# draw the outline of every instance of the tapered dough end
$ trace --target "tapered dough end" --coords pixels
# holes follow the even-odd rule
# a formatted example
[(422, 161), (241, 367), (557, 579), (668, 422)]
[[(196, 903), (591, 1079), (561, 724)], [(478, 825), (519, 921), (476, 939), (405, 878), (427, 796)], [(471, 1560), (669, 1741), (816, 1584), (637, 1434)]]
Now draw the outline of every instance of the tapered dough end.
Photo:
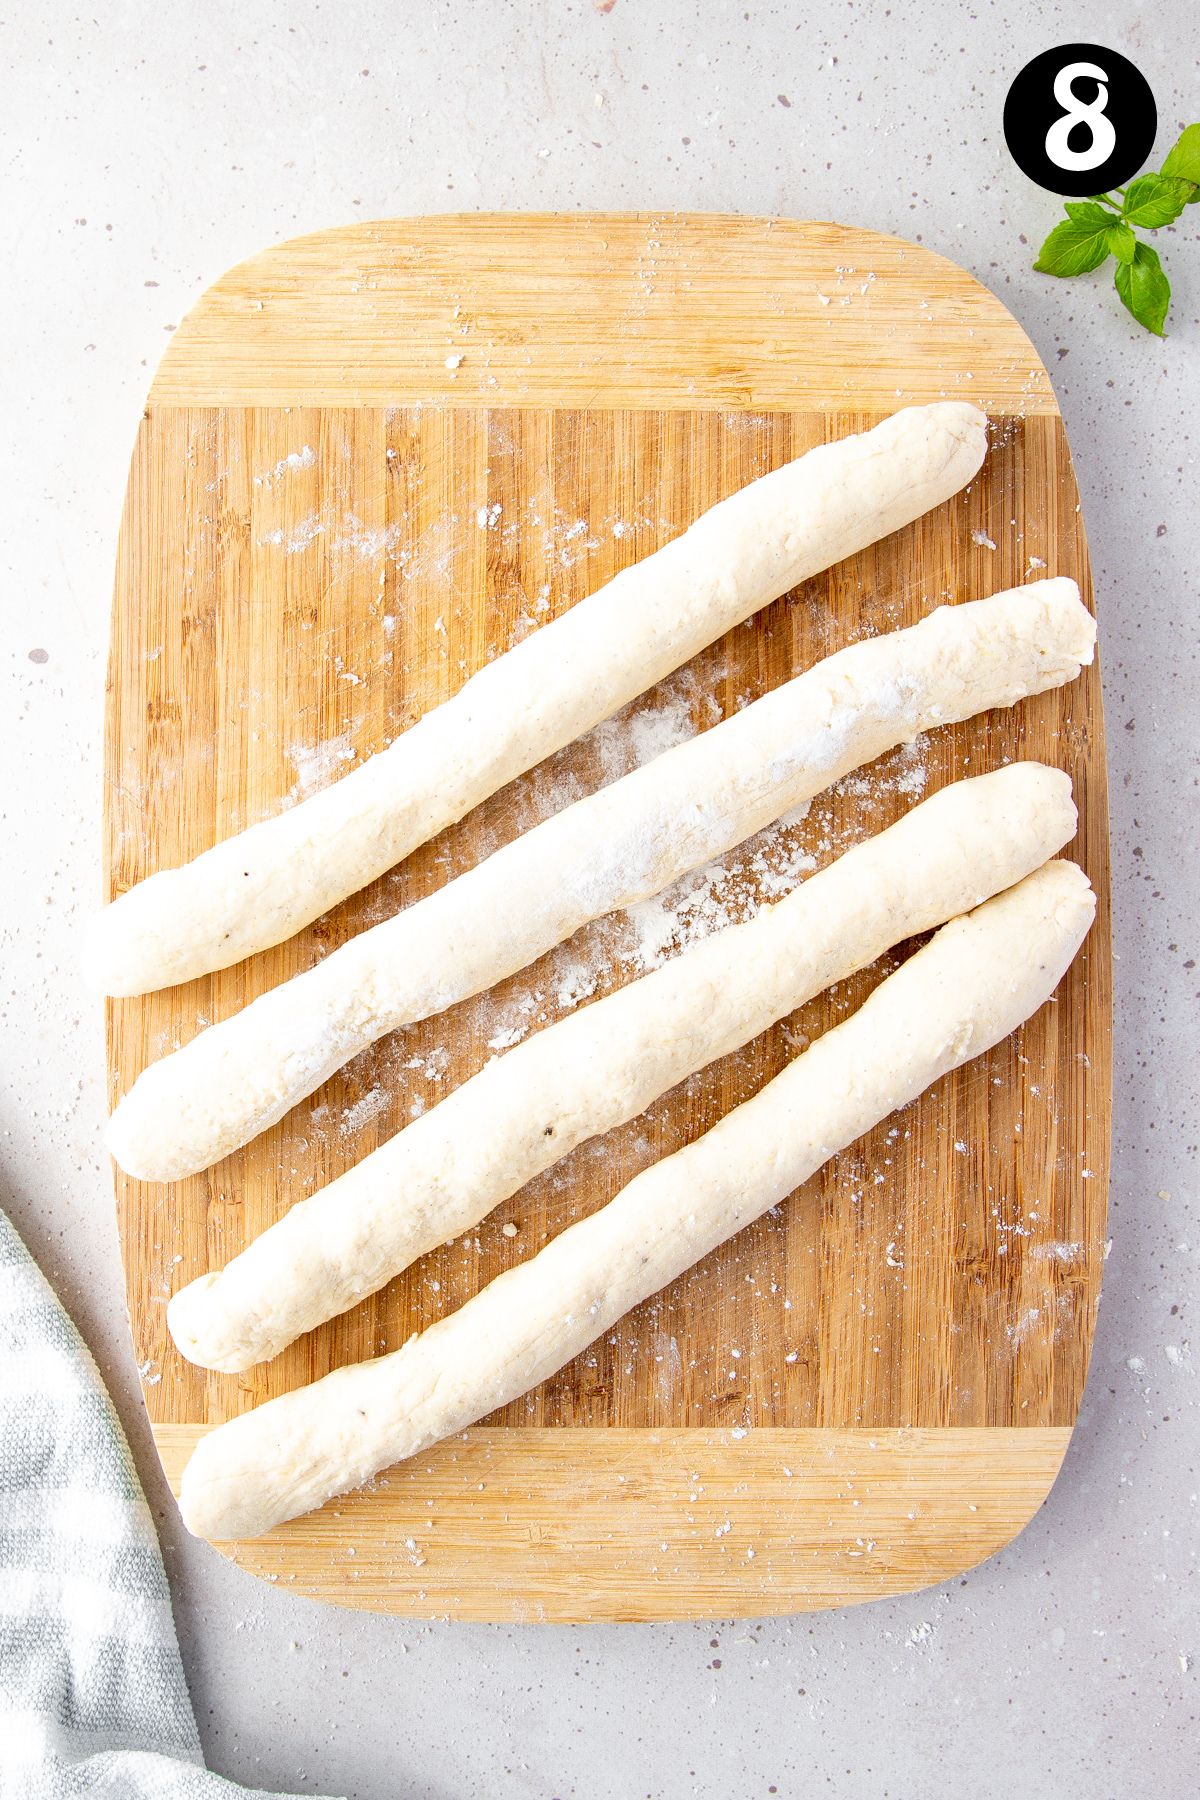
[[(165, 1168), (154, 1146), (161, 1134), (155, 1130), (155, 1121), (163, 1115), (151, 1104), (147, 1106), (147, 1087), (152, 1085), (157, 1064), (150, 1064), (118, 1104), (110, 1117), (104, 1138), (110, 1154), (122, 1171), (136, 1179), (158, 1181), (175, 1179), (175, 1172)], [(151, 1139), (147, 1143), (147, 1120)], [(178, 1172), (185, 1175), (192, 1171), (184, 1169)]]
[[(354, 1467), (356, 1428), (371, 1400), (364, 1392), (364, 1382), (387, 1381), (386, 1358), (369, 1365), (348, 1365), (322, 1378), (322, 1395), (340, 1426), (322, 1432), (319, 1448), (307, 1423), (307, 1409), (287, 1404), (297, 1396), (286, 1394), (225, 1422), (200, 1439), (183, 1470), (178, 1504), (186, 1528), (195, 1536), (216, 1542), (260, 1536), (281, 1522), (371, 1477), (371, 1468), (355, 1469), (347, 1483), (346, 1469)], [(320, 1489), (320, 1499), (308, 1498), (308, 1482)]]
[[(956, 400), (916, 404), (900, 408), (863, 436), (873, 435), (876, 442), (886, 442), (889, 434), (918, 431), (930, 444), (960, 446), (973, 458), (977, 470), (986, 455), (988, 423), (987, 414), (974, 403)], [(848, 442), (850, 439), (838, 439), (833, 442)]]
[[(828, 449), (847, 449), (868, 439), (875, 457), (900, 457), (912, 480), (906, 493), (922, 495), (922, 512), (961, 491), (976, 476), (986, 457), (988, 445), (988, 421), (985, 413), (969, 402), (947, 401), (902, 408), (859, 437), (835, 440)], [(915, 508), (901, 504), (898, 509), (906, 522), (912, 519)]]
[(207, 869), (208, 903), (216, 917), (236, 917), (239, 894), (229, 885), (213, 893), (213, 848), (180, 869), (164, 869), (146, 878), (112, 900), (84, 923), (80, 966), (85, 983), (93, 992), (118, 998), (160, 991), (229, 965), (220, 935), (200, 954), (194, 939), (178, 938), (178, 920), (181, 910), (190, 907), (188, 870), (200, 862)]
[(1052, 902), (1055, 917), (1067, 930), (1078, 930), (1078, 936), (1063, 965), (1064, 973), (1073, 958), (1095, 917), (1098, 900), (1087, 876), (1075, 862), (1064, 858), (1055, 858), (1026, 880), (1039, 883)]
[[(229, 1442), (241, 1420), (256, 1416), (260, 1433), (265, 1422), (261, 1416), (270, 1407), (255, 1409), (255, 1414), (245, 1414), (216, 1429), (225, 1436), (220, 1444), (215, 1431), (200, 1440), (184, 1468), (178, 1500), (182, 1520), (191, 1535), (216, 1542), (260, 1535), (277, 1520), (264, 1523), (263, 1496), (258, 1484), (248, 1481), (236, 1446)], [(277, 1467), (282, 1459), (282, 1446), (271, 1444), (266, 1456), (270, 1467)], [(254, 1445), (247, 1431), (245, 1467), (253, 1466)]]
[(1070, 577), (1054, 576), (1041, 579), (1015, 591), (1034, 596), (1043, 609), (1046, 621), (1046, 643), (1043, 647), (1071, 656), (1081, 667), (1089, 666), (1094, 659), (1097, 630), (1096, 621), (1082, 600), (1078, 584)]
[(210, 1075), (207, 1085), (184, 1077), (189, 1062), (180, 1060), (191, 1046), (148, 1064), (124, 1095), (108, 1120), (105, 1141), (111, 1157), (126, 1174), (143, 1181), (168, 1182), (182, 1179), (219, 1160), (227, 1151), (219, 1145), (204, 1161), (198, 1162), (190, 1147), (197, 1131), (206, 1143), (216, 1143), (222, 1090), (221, 1071)]
[(251, 1364), (241, 1360), (220, 1359), (207, 1360), (203, 1325), (208, 1311), (205, 1302), (212, 1289), (220, 1281), (220, 1271), (210, 1271), (187, 1284), (170, 1297), (167, 1307), (167, 1323), (170, 1334), (179, 1351), (192, 1362), (224, 1372), (238, 1372)]
[(131, 968), (122, 967), (131, 941), (136, 942), (136, 934), (129, 931), (126, 924), (128, 895), (121, 895), (106, 905), (102, 911), (87, 918), (83, 927), (80, 964), (84, 982), (93, 993), (119, 997), (132, 995), (142, 990), (129, 984), (138, 978)]
[[(1072, 835), (1078, 819), (1071, 776), (1063, 769), (1031, 759), (1005, 764), (1000, 772), (1009, 777), (1014, 788), (1021, 787), (1029, 805), (1071, 822), (1072, 830), (1068, 835)], [(972, 777), (977, 781), (984, 777)]]
[(105, 1133), (105, 1143), (110, 1155), (123, 1172), (137, 1179), (153, 1179), (141, 1168), (136, 1134), (129, 1131), (130, 1110), (126, 1104), (127, 1096), (118, 1103), (111, 1115)]
[(969, 465), (971, 475), (981, 467), (987, 452), (988, 419), (986, 414), (972, 403), (963, 401), (943, 401), (917, 407), (904, 408), (892, 417), (898, 420), (920, 419), (925, 430), (931, 425), (939, 426), (962, 452), (964, 466)]
[(1064, 858), (1055, 858), (1026, 879), (1027, 883), (1037, 883), (1052, 905), (1055, 917), (1069, 933), (1077, 929), (1078, 936), (1066, 957), (1063, 968), (1065, 972), (1094, 920), (1097, 907), (1096, 895), (1086, 874), (1075, 862)]
[[(1087, 877), (1077, 864), (1067, 859), (1052, 859), (1009, 890), (987, 901), (962, 921), (943, 928), (943, 937), (952, 934), (961, 922), (969, 939), (972, 927), (986, 918), (997, 956), (1012, 970), (1012, 985), (991, 1015), (985, 1009), (973, 1020), (970, 1043), (964, 1046), (960, 1061), (980, 1054), (1004, 1038), (1044, 1005), (1068, 970), (1094, 921), (1098, 901)], [(1008, 928), (1008, 956), (1004, 948), (1004, 933)]]
[(85, 983), (93, 992), (114, 997), (129, 997), (160, 990), (222, 965), (219, 949), (202, 968), (196, 967), (193, 952), (180, 953), (163, 934), (164, 920), (169, 928), (178, 910), (174, 902), (180, 872), (166, 869), (148, 877), (114, 899), (84, 923), (80, 965)]
[(994, 772), (948, 783), (905, 817), (951, 839), (969, 829), (982, 807), (989, 806), (996, 825), (1020, 826), (1028, 841), (1032, 859), (1023, 874), (1067, 843), (1075, 834), (1079, 822), (1071, 777), (1062, 769), (1030, 759), (1004, 764)]

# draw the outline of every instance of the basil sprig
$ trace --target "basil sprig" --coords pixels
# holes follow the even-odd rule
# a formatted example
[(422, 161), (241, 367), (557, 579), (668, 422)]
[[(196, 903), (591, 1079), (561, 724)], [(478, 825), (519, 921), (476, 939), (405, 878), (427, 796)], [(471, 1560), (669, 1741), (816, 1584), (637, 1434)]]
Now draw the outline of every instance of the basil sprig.
[(1050, 231), (1033, 266), (1038, 271), (1066, 279), (1096, 269), (1111, 256), (1116, 260), (1114, 283), (1119, 298), (1134, 318), (1148, 330), (1161, 337), (1170, 298), (1170, 283), (1155, 249), (1137, 237), (1134, 228), (1157, 230), (1178, 218), (1186, 206), (1200, 201), (1200, 125), (1189, 125), (1166, 157), (1160, 172), (1139, 175), (1113, 197), (1107, 194), (1064, 204), (1067, 217)]

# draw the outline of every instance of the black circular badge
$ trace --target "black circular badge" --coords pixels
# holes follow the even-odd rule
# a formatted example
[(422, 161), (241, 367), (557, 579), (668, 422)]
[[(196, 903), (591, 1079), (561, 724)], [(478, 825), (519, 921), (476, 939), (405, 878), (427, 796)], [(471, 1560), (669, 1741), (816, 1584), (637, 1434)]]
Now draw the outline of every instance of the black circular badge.
[(1157, 126), (1157, 108), (1150, 87), (1136, 66), (1120, 53), (1099, 45), (1074, 43), (1047, 50), (1028, 62), (1011, 84), (1004, 104), (1003, 129), (1008, 148), (1022, 172), (1043, 188), (1064, 196), (1092, 196), (1125, 184), (1142, 167), (1153, 145)]

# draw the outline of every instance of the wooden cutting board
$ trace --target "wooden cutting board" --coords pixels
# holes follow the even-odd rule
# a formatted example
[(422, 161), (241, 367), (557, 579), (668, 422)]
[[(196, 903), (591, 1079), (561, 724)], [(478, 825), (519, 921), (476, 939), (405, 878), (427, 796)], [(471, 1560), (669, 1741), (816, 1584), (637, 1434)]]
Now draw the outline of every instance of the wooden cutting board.
[[(975, 597), (1050, 571), (1090, 583), (1077, 491), (1051, 384), (1028, 339), (997, 300), (963, 271), (916, 245), (828, 224), (718, 217), (480, 215), (392, 221), (322, 233), (274, 248), (224, 276), (181, 325), (154, 380), (134, 452), (117, 565), (107, 716), (106, 846), (109, 892), (186, 859), (375, 753), (480, 666), (764, 470), (912, 402), (969, 397), (994, 419), (992, 451), (971, 489), (913, 526), (784, 597), (599, 732), (551, 760), (291, 942), (223, 974), (109, 1008), (110, 1089), (113, 1103), (147, 1062), (465, 868), (548, 812), (862, 635), (911, 623), (940, 601)], [(339, 1603), (409, 1614), (499, 1620), (734, 1616), (842, 1604), (920, 1587), (967, 1568), (1011, 1540), (1054, 1482), (1081, 1400), (1104, 1256), (1109, 1110), (1110, 971), (1104, 746), (1098, 670), (1066, 690), (934, 735), (842, 784), (808, 813), (662, 902), (598, 926), (491, 993), (376, 1046), (255, 1143), (200, 1177), (164, 1188), (115, 1177), (133, 1335), (159, 1451), (173, 1484), (203, 1429), (345, 1363), (396, 1347), (761, 1086), (802, 1043), (859, 1002), (886, 970), (877, 965), (668, 1096), (630, 1126), (581, 1149), (467, 1235), (265, 1367), (231, 1378), (194, 1369), (175, 1353), (164, 1322), (168, 1294), (217, 1264), (509, 1044), (783, 887), (950, 779), (1031, 755), (1069, 770), (1082, 810), (1076, 854), (1101, 896), (1097, 926), (1056, 999), (1020, 1033), (880, 1128), (532, 1395), (353, 1496), (225, 1553), (260, 1576)]]

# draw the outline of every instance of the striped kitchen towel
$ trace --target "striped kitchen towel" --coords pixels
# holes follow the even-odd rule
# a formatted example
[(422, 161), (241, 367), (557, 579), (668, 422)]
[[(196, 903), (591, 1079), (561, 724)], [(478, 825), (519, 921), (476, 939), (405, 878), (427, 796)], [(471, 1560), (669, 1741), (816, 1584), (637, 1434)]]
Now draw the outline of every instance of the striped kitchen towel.
[(0, 1211), (0, 1792), (6, 1800), (73, 1800), (77, 1796), (103, 1796), (107, 1800), (231, 1800), (249, 1792), (206, 1770), (182, 1670), (165, 1575), (152, 1521), (118, 1419), (91, 1356), (6, 1217)]

